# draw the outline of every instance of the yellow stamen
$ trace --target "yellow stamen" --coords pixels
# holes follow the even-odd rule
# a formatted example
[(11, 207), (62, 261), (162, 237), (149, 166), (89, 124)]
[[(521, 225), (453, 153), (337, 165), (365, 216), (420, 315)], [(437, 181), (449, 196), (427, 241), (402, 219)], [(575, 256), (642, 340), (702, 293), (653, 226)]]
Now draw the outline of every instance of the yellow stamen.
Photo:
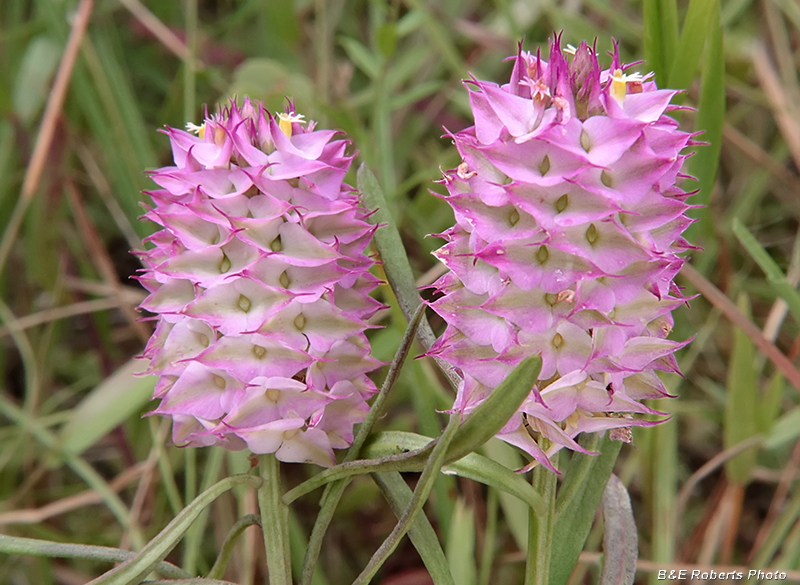
[(186, 123), (186, 130), (197, 135), (202, 139), (204, 138), (205, 134), (205, 127), (206, 127), (205, 123), (198, 126), (190, 122)]
[(301, 124), (305, 123), (304, 116), (293, 112), (291, 113), (278, 113), (279, 127), (286, 137), (292, 137), (292, 123), (296, 122)]
[[(642, 82), (652, 74), (643, 76), (639, 73), (623, 74), (622, 69), (616, 69), (611, 76), (610, 94), (621, 106), (624, 101), (626, 94), (629, 93), (641, 93), (642, 89)], [(629, 82), (632, 85), (629, 92), (628, 87)]]
[(626, 81), (621, 69), (617, 69), (613, 72), (610, 90), (611, 96), (621, 105), (623, 102), (627, 92)]

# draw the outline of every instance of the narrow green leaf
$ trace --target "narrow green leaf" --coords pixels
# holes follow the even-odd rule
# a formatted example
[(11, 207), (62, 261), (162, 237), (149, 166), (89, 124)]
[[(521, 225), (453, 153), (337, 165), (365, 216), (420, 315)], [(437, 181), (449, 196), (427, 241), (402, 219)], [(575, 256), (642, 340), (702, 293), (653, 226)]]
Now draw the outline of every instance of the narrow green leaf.
[[(679, 530), (676, 521), (679, 456), (678, 447), (678, 420), (673, 420), (648, 430), (645, 434), (648, 438), (643, 441), (641, 456), (649, 460), (643, 464), (648, 482), (649, 501), (653, 524), (651, 545), (653, 558), (662, 563), (674, 562), (676, 550), (676, 536)], [(653, 401), (650, 406), (669, 415), (675, 407), (666, 400)], [(651, 585), (655, 585), (657, 580), (652, 574), (650, 580)], [(668, 388), (674, 394), (674, 388)]]
[[(712, 219), (708, 206), (716, 177), (719, 163), (726, 106), (725, 89), (725, 66), (722, 28), (719, 22), (719, 9), (715, 5), (709, 28), (701, 34), (708, 35), (706, 54), (701, 81), (701, 92), (696, 121), (696, 130), (702, 130), (703, 134), (700, 138), (709, 144), (698, 149), (694, 156), (688, 161), (689, 174), (697, 177), (700, 190), (699, 203), (706, 206), (700, 212), (701, 222), (690, 227), (686, 236), (692, 240), (697, 232), (701, 233), (709, 240), (714, 234)], [(695, 46), (691, 49), (700, 54), (699, 47)]]
[[(500, 430), (517, 410), (529, 393), (538, 376), (541, 365), (541, 359), (538, 355), (524, 359), (459, 428), (450, 442), (449, 448), (444, 457), (445, 464), (457, 461), (480, 447)], [(432, 452), (441, 438), (429, 442), (417, 449), (399, 446), (379, 455), (369, 451), (369, 445), (365, 445), (365, 455), (372, 459), (346, 462), (323, 471), (284, 494), (284, 503), (289, 504), (295, 499), (334, 480), (366, 473), (394, 471), (419, 471), (424, 469)]]
[[(304, 529), (294, 510), (289, 508), (289, 526), (291, 558), (293, 575), (295, 576), (295, 582), (300, 582), (301, 577), (303, 560), (308, 546), (308, 540), (304, 533)], [(328, 582), (324, 575), (321, 565), (316, 564), (310, 581), (310, 585), (328, 585)]]
[(411, 88), (392, 97), (389, 103), (390, 109), (393, 111), (421, 100), (437, 92), (444, 86), (443, 82), (436, 80), (428, 80), (412, 86)]
[[(360, 454), (361, 448), (369, 435), (374, 424), (382, 414), (385, 403), (400, 374), (414, 339), (415, 334), (424, 310), (421, 305), (414, 314), (405, 331), (380, 390), (360, 427), (344, 460), (346, 462), (355, 460)], [(299, 581), (300, 585), (312, 582), (315, 569), (318, 565), (318, 558), (325, 533), (332, 519), (337, 506), (349, 482), (349, 478), (333, 482), (326, 487), (312, 531), (303, 556)]]
[[(447, 559), (442, 549), (436, 534), (428, 519), (424, 514), (420, 514), (414, 520), (408, 534), (412, 543), (420, 555), (435, 585), (454, 585), (454, 581), (449, 568)], [(400, 474), (396, 472), (371, 474), (374, 480), (380, 488), (398, 519), (411, 502), (412, 492)]]
[(230, 529), (224, 540), (214, 564), (206, 576), (207, 579), (217, 579), (222, 577), (232, 556), (237, 540), (246, 529), (251, 526), (258, 526), (261, 530), (261, 518), (256, 514), (248, 514), (237, 521)]
[[(506, 491), (498, 490), (499, 502), (508, 526), (519, 550), (523, 551), (527, 550), (528, 534), (528, 506), (524, 501)], [(511, 470), (520, 469), (526, 464), (520, 451), (508, 444), (498, 439), (492, 439), (483, 447), (489, 459)], [(526, 481), (526, 485), (531, 485)]]
[(765, 438), (764, 445), (764, 449), (776, 449), (796, 440), (800, 435), (800, 407), (796, 407), (778, 418)]
[(388, 59), (393, 56), (397, 47), (398, 36), (397, 29), (397, 25), (392, 22), (384, 23), (378, 27), (376, 34), (376, 39), (378, 48), (383, 56)]
[(620, 441), (613, 441), (606, 435), (602, 440), (595, 435), (586, 438), (582, 445), (590, 451), (599, 451), (599, 455), (588, 455), (574, 452), (564, 475), (564, 480), (557, 497), (550, 569), (550, 583), (566, 583), (576, 564), (592, 525), (594, 516), (622, 445)]
[(54, 73), (63, 49), (48, 35), (40, 35), (30, 40), (28, 44), (18, 70), (12, 92), (12, 101), (15, 112), (24, 126), (30, 124), (44, 106), (48, 93), (50, 81)]
[(678, 43), (678, 27), (677, 4), (675, 0), (645, 0), (643, 7), (644, 33), (644, 48), (646, 60), (649, 68), (653, 70), (656, 76), (656, 81), (663, 86), (667, 86), (669, 67), (674, 57), (676, 47)]
[(518, 410), (524, 400), (529, 396), (541, 370), (542, 361), (540, 355), (526, 357), (464, 422), (455, 436), (447, 453), (447, 461), (454, 461), (474, 451), (499, 432)]
[[(413, 314), (422, 303), (415, 283), (415, 279), (398, 229), (390, 211), (382, 189), (376, 177), (366, 165), (362, 163), (357, 174), (357, 182), (363, 205), (368, 209), (375, 210), (370, 217), (371, 224), (381, 226), (372, 239), (379, 253), (387, 279), (398, 301), (400, 308), (407, 320), (410, 320)], [(418, 329), (418, 337), (426, 348), (431, 346), (436, 338), (424, 316)]]
[(753, 568), (761, 569), (773, 566), (775, 555), (787, 539), (787, 536), (800, 517), (800, 491), (795, 490), (789, 502), (783, 508), (777, 520), (773, 526), (764, 542), (755, 555), (749, 566)]
[[(726, 449), (749, 438), (757, 433), (756, 415), (758, 411), (758, 380), (755, 364), (755, 347), (749, 336), (737, 327), (734, 332), (733, 349), (728, 369), (727, 392), (724, 419), (724, 445)], [(754, 447), (725, 462), (726, 473), (730, 481), (740, 484), (745, 484), (749, 482), (757, 451)], [(746, 316), (750, 314), (749, 303), (743, 294), (739, 301), (739, 307)]]
[[(550, 581), (551, 561), (553, 554), (555, 511), (557, 484), (557, 475), (542, 465), (537, 465), (533, 470), (531, 482), (532, 486), (541, 497), (545, 504), (544, 513), (536, 513), (533, 509), (528, 512), (528, 543), (524, 581), (525, 585), (548, 585)], [(556, 453), (550, 458), (554, 467), (558, 469), (558, 460), (560, 453)], [(547, 451), (550, 445), (549, 440), (542, 439), (541, 449)]]
[(430, 16), (423, 10), (415, 9), (409, 11), (400, 18), (397, 23), (397, 33), (400, 38), (418, 30)]
[(375, 79), (380, 75), (381, 67), (380, 60), (361, 43), (357, 40), (349, 37), (341, 37), (338, 42), (344, 49), (351, 61), (371, 79)]
[[(131, 522), (130, 512), (117, 493), (113, 491), (106, 481), (92, 466), (79, 456), (63, 453), (62, 456), (66, 464), (70, 467), (93, 489), (101, 496), (105, 504), (119, 522), (122, 527), (131, 533), (134, 546), (141, 546), (144, 541), (143, 537), (137, 525)], [(28, 433), (48, 449), (58, 450), (60, 446), (55, 436), (47, 429), (42, 427), (39, 420), (32, 418), (9, 399), (0, 394), (0, 412), (14, 422), (19, 428)], [(4, 307), (0, 300), (0, 314)]]
[(773, 427), (776, 419), (780, 413), (781, 402), (783, 395), (785, 385), (783, 376), (780, 372), (776, 371), (773, 375), (763, 395), (759, 401), (759, 405), (757, 425), (758, 432), (768, 434)]
[(457, 78), (463, 76), (467, 68), (461, 56), (461, 54), (455, 45), (449, 30), (443, 25), (441, 19), (436, 18), (430, 11), (426, 3), (421, 0), (408, 0), (407, 4), (414, 12), (423, 13), (426, 17), (421, 24), (430, 38), (431, 42), (441, 54), (443, 60)]
[(213, 486), (195, 499), (134, 557), (101, 576), (91, 581), (89, 585), (127, 585), (131, 583), (137, 583), (156, 567), (178, 543), (190, 526), (203, 510), (220, 495), (238, 485), (260, 486), (262, 481), (259, 477), (252, 475), (236, 475), (224, 479)]
[(140, 376), (149, 367), (145, 360), (133, 359), (126, 363), (89, 393), (71, 413), (70, 418), (58, 434), (62, 452), (78, 455), (133, 415), (140, 412), (151, 398), (156, 380), (156, 376)]
[(668, 86), (677, 89), (688, 89), (696, 73), (698, 64), (703, 53), (702, 48), (714, 20), (719, 28), (719, 0), (690, 0), (688, 11), (685, 19), (678, 46), (669, 68)]
[(666, 85), (666, 61), (663, 48), (660, 12), (659, 11), (659, 0), (644, 0), (643, 5), (643, 16), (644, 26), (643, 41), (645, 57), (647, 65), (655, 74), (656, 82), (662, 85)]
[(436, 477), (442, 469), (448, 449), (456, 433), (461, 425), (460, 417), (452, 413), (447, 425), (433, 447), (415, 487), (412, 497), (400, 516), (397, 523), (392, 531), (375, 552), (357, 578), (353, 581), (353, 585), (368, 585), (401, 541), (423, 509), (433, 487)]
[(465, 499), (461, 497), (457, 499), (455, 508), (448, 533), (450, 536), (447, 541), (446, 550), (447, 559), (454, 581), (460, 585), (475, 585), (477, 574), (475, 554), (475, 546), (476, 534), (474, 510), (468, 506)]
[(764, 272), (776, 293), (786, 302), (795, 319), (800, 323), (800, 294), (788, 280), (780, 268), (749, 231), (738, 219), (733, 219), (732, 230), (740, 243)]
[(629, 494), (624, 485), (616, 475), (612, 474), (609, 479), (604, 491), (601, 502), (605, 531), (603, 539), (604, 558), (601, 585), (633, 585), (636, 573), (636, 563), (638, 556), (638, 537)]
[[(659, 7), (658, 7), (661, 24), (661, 49), (663, 56), (663, 63), (667, 68), (675, 56), (679, 40), (679, 30), (678, 9), (677, 0), (658, 0)], [(665, 69), (664, 73), (668, 73)]]
[[(443, 467), (443, 472), (474, 480), (514, 496), (522, 502), (540, 512), (543, 510), (544, 503), (528, 481), (523, 477), (497, 461), (476, 453), (472, 453), (455, 462)], [(430, 444), (430, 438), (412, 433), (399, 431), (390, 431), (376, 434), (364, 448), (364, 455), (373, 458), (386, 457), (395, 454), (421, 449)]]

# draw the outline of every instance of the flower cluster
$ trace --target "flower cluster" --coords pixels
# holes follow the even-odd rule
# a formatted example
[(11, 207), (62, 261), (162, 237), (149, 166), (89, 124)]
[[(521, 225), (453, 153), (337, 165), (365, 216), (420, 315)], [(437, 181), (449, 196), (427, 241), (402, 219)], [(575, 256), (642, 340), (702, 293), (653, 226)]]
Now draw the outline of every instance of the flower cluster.
[(667, 114), (675, 91), (657, 89), (647, 76), (625, 74), (615, 47), (610, 70), (601, 71), (595, 50), (586, 44), (562, 50), (557, 37), (552, 41), (549, 61), (520, 50), (515, 59), (510, 81), (503, 85), (472, 79), (468, 83), (475, 125), (452, 136), (464, 162), (444, 175), (447, 201), (456, 213), (456, 225), (441, 235), (447, 243), (434, 254), (451, 270), (433, 285), (440, 297), (430, 305), (447, 323), (446, 331), (429, 352), (453, 364), (464, 374), (454, 408), (468, 416), (526, 355), (540, 354), (544, 361), (539, 380), (519, 412), (497, 436), (529, 453), (538, 462), (553, 469), (549, 456), (563, 447), (584, 451), (574, 439), (579, 432), (611, 430), (618, 439), (629, 440), (630, 426), (654, 424), (634, 416), (654, 413), (640, 401), (668, 396), (656, 370), (679, 372), (672, 352), (685, 344), (666, 339), (672, 328), (671, 310), (685, 300), (672, 280), (684, 262), (677, 254), (690, 246), (680, 235), (692, 221), (686, 217), (688, 194), (676, 186), (685, 156), (680, 152), (694, 142)]
[(362, 420), (368, 408), (366, 400), (377, 390), (366, 374), (380, 364), (370, 356), (365, 322), (382, 305), (368, 295), (378, 282), (368, 271), (374, 262), (364, 253), (374, 231), (352, 188), (342, 183), (352, 158), (345, 153), (347, 141), (335, 139), (335, 131), (317, 130), (290, 108), (275, 117), (264, 111), (263, 106), (245, 99), (240, 108), (234, 102), (189, 131), (168, 128), (175, 165), (152, 172), (152, 178), (161, 188), (149, 193), (155, 205), (144, 215), (164, 228), (148, 238), (153, 247), (140, 255), (146, 268), (139, 278), (150, 293), (140, 307), (158, 315), (158, 326), (143, 355), (150, 360), (149, 372), (160, 376), (154, 395), (162, 400), (154, 413), (173, 418), (173, 441), (180, 446), (220, 445), (233, 449), (248, 448), (255, 453), (275, 453), (279, 460), (329, 465), (334, 462), (333, 448), (344, 448), (352, 442), (353, 425)]

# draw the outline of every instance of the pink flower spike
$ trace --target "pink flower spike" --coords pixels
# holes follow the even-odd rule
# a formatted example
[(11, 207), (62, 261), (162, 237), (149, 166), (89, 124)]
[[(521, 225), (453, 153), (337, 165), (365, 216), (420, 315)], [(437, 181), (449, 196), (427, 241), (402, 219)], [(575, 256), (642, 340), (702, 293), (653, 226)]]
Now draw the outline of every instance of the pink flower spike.
[(366, 374), (382, 364), (370, 357), (370, 346), (364, 334), (368, 320), (382, 305), (368, 295), (378, 283), (368, 272), (373, 262), (364, 252), (374, 231), (352, 188), (342, 182), (352, 159), (335, 130), (317, 130), (294, 112), (271, 117), (261, 105), (246, 98), (240, 108), (234, 101), (189, 131), (167, 129), (175, 164), (149, 173), (162, 189), (152, 191), (153, 207), (144, 215), (164, 228), (146, 240), (151, 249), (139, 254), (146, 268), (139, 279), (150, 293), (140, 307), (157, 314), (157, 327), (142, 356), (150, 361), (149, 373), (160, 375), (154, 396), (162, 401), (154, 413), (173, 418), (173, 442), (179, 446), (217, 446), (275, 454), (280, 461), (334, 465), (334, 448), (346, 448), (353, 440), (353, 425), (362, 421), (376, 387)]
[(467, 82), (475, 125), (448, 137), (455, 143), (462, 161), (457, 168), (444, 173), (445, 198), (454, 210), (456, 224), (439, 236), (447, 242), (433, 254), (450, 270), (430, 287), (439, 295), (429, 305), (448, 325), (429, 352), (459, 369), (464, 376), (452, 409), (468, 417), (525, 357), (539, 354), (543, 361), (539, 382), (519, 411), (497, 436), (527, 452), (534, 459), (522, 472), (540, 464), (555, 471), (549, 457), (562, 448), (583, 451), (575, 439), (582, 432), (611, 432), (613, 438), (629, 441), (631, 427), (658, 424), (642, 417), (661, 414), (642, 404), (643, 400), (669, 397), (656, 372), (678, 372), (674, 352), (688, 343), (666, 339), (673, 329), (672, 310), (685, 301), (673, 280), (685, 260), (679, 254), (691, 246), (680, 237), (689, 224), (687, 193), (677, 186), (693, 135), (680, 130), (676, 122), (667, 116), (675, 90), (658, 90), (648, 74), (642, 75), (622, 63), (615, 43), (610, 70), (601, 71), (596, 48), (584, 43), (562, 51), (558, 35), (551, 42), (549, 63), (519, 49), (509, 83), (502, 85), (475, 79)]

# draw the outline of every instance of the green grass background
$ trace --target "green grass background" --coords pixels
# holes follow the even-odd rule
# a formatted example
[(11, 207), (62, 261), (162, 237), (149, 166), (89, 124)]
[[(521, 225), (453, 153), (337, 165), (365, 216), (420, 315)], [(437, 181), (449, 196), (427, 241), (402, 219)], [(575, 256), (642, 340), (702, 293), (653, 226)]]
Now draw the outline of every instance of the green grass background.
[[(130, 253), (154, 227), (139, 221), (141, 191), (152, 186), (141, 171), (170, 163), (169, 143), (156, 128), (202, 122), (203, 111), (232, 94), (249, 95), (277, 111), (288, 94), (306, 117), (345, 131), (382, 184), (416, 275), (424, 279), (440, 241), (424, 236), (444, 230), (454, 221), (446, 203), (428, 193), (441, 171), (460, 162), (443, 129), (457, 131), (471, 124), (464, 77), (506, 80), (518, 38), (532, 51), (562, 30), (564, 44), (596, 39), (604, 52), (616, 37), (625, 61), (647, 59), (639, 71), (654, 71), (659, 86), (686, 89), (680, 101), (693, 108), (674, 113), (686, 130), (704, 130), (710, 146), (699, 148), (686, 167), (700, 190), (689, 239), (701, 247), (691, 259), (700, 276), (678, 277), (690, 296), (705, 286), (717, 287), (722, 297), (700, 296), (675, 312), (675, 339), (697, 338), (678, 356), (685, 376), (665, 379), (678, 398), (653, 405), (673, 418), (657, 428), (635, 431), (635, 442), (625, 447), (615, 469), (632, 495), (640, 540), (639, 582), (653, 581), (658, 568), (749, 566), (800, 572), (800, 411), (797, 389), (774, 367), (774, 359), (732, 315), (744, 316), (794, 362), (798, 347), (800, 240), (797, 229), (800, 209), (800, 5), (790, 0), (494, 0), (340, 0), (94, 1), (62, 107), (53, 111), (54, 130), (35, 189), (21, 197), (47, 102), (80, 3), (69, 0), (4, 0), (0, 5), (0, 223), (7, 252), (0, 276), (0, 533), (59, 541), (138, 549), (202, 489), (227, 474), (249, 469), (246, 455), (215, 450), (180, 450), (166, 444), (168, 422), (144, 417), (154, 380), (133, 376), (150, 324), (136, 322), (132, 309), (144, 296), (131, 276), (139, 265)], [(459, 585), (522, 583), (526, 513), (516, 500), (467, 480), (441, 476), (427, 508)], [(350, 583), (395, 521), (375, 484), (362, 478), (348, 488), (326, 541), (316, 585)], [(439, 434), (450, 398), (431, 364), (420, 360), (407, 364), (380, 428)], [(169, 559), (196, 573), (207, 572), (227, 531), (240, 516), (256, 511), (253, 493), (233, 491), (213, 504)], [(0, 584), (84, 583), (110, 566), (92, 561), (0, 556)], [(260, 535), (251, 527), (237, 547), (225, 578), (238, 583), (258, 583), (263, 577)], [(375, 581), (395, 585), (429, 583), (414, 548), (406, 540)], [(405, 325), (395, 306), (371, 340), (377, 357), (390, 360)], [(292, 506), (293, 543), (300, 556), (318, 504), (313, 494)], [(571, 583), (596, 582), (601, 529), (598, 522)], [(489, 454), (516, 469), (525, 463), (515, 450), (490, 443)], [(286, 483), (296, 485), (315, 469), (285, 465)], [(391, 292), (384, 286), (378, 293), (391, 304)]]

